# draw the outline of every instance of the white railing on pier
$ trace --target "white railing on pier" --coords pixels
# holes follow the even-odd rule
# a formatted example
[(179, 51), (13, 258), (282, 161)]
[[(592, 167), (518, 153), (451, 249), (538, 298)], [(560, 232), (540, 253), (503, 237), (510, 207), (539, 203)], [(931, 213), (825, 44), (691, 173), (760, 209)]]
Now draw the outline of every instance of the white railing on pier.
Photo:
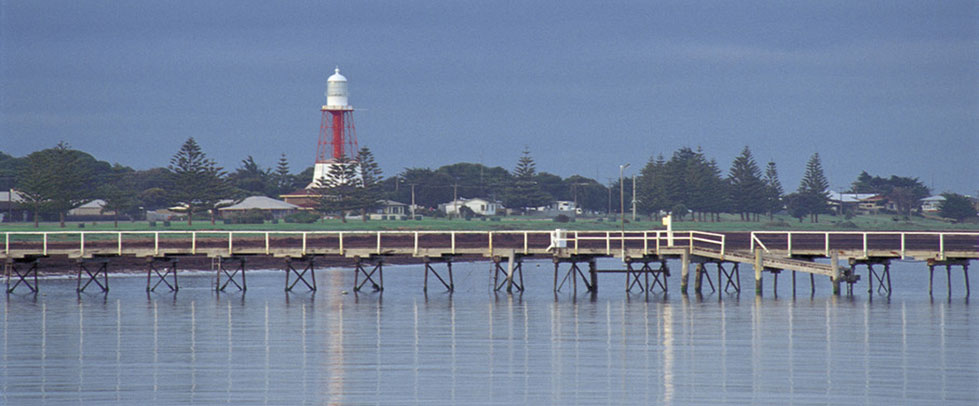
[[(858, 249), (862, 251), (863, 257), (868, 257), (872, 250), (897, 250), (903, 260), (907, 257), (909, 240), (919, 238), (937, 238), (938, 246), (936, 252), (941, 260), (946, 258), (946, 240), (951, 237), (957, 237), (972, 238), (975, 243), (971, 248), (979, 254), (979, 232), (963, 232), (951, 231), (947, 232), (931, 231), (914, 231), (908, 232), (892, 231), (762, 231), (751, 231), (750, 248), (753, 252), (756, 246), (767, 252), (772, 252), (761, 240), (761, 236), (784, 237), (785, 247), (785, 255), (791, 257), (793, 253), (793, 236), (821, 236), (823, 242), (822, 251), (824, 256), (829, 257), (831, 253), (831, 236), (859, 236), (861, 241)], [(874, 244), (869, 241), (873, 237), (886, 237), (899, 238), (899, 247), (884, 246), (880, 243)], [(770, 244), (773, 239), (769, 238)]]
[[(371, 252), (382, 255), (388, 249), (408, 249), (404, 246), (386, 247), (383, 242), (384, 238), (397, 236), (412, 238), (411, 253), (416, 256), (424, 249), (447, 249), (449, 254), (458, 254), (459, 237), (466, 235), (485, 235), (486, 244), (485, 251), (492, 254), (496, 242), (503, 236), (518, 236), (522, 241), (522, 247), (508, 246), (507, 250), (526, 255), (548, 251), (551, 247), (532, 246), (530, 237), (547, 237), (553, 246), (554, 239), (552, 231), (284, 231), (167, 230), (163, 231), (17, 231), (3, 232), (5, 256), (11, 256), (11, 243), (27, 243), (32, 255), (46, 256), (53, 252), (63, 253), (72, 251), (83, 257), (98, 245), (98, 254), (123, 255), (138, 250), (148, 250), (144, 247), (151, 239), (153, 256), (175, 252), (196, 255), (206, 251), (212, 253), (219, 251), (228, 255), (236, 255), (236, 247), (248, 242), (253, 244), (257, 241), (263, 244), (262, 254), (270, 255), (276, 250), (298, 250), (301, 255), (310, 254), (309, 240), (320, 237), (335, 237), (337, 242), (335, 247), (341, 255), (348, 249), (344, 243), (359, 238), (362, 245), (364, 237), (375, 239)], [(627, 251), (634, 252), (641, 242), (643, 255), (660, 253), (661, 249), (668, 248), (706, 246), (724, 255), (726, 239), (724, 234), (694, 231), (670, 232), (661, 230), (621, 232), (581, 231), (564, 232), (563, 243), (577, 254), (588, 241), (603, 241), (605, 246), (604, 255), (612, 256), (617, 252), (624, 257)], [(450, 237), (447, 245), (422, 246), (421, 240), (428, 235), (440, 235)], [(299, 247), (275, 241), (275, 237), (301, 237)], [(165, 248), (161, 244), (167, 242), (177, 242), (190, 248)], [(104, 249), (107, 240), (114, 240), (114, 251)], [(253, 247), (249, 254), (257, 253)]]

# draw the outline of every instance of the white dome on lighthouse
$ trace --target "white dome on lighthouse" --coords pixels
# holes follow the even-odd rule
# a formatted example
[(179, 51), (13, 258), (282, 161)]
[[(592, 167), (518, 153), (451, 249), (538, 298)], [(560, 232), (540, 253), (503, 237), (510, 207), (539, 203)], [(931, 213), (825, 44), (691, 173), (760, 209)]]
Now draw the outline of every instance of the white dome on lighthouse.
[(339, 68), (337, 67), (334, 74), (329, 77), (327, 81), (327, 89), (326, 93), (327, 99), (327, 106), (348, 106), (348, 94), (347, 79), (339, 73)]

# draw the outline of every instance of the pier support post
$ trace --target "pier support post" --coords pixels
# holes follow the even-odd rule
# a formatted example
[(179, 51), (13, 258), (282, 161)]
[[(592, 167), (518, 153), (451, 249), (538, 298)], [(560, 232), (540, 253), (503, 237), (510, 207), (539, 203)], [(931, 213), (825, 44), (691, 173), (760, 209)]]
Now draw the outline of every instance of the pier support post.
[(965, 297), (968, 298), (971, 294), (969, 278), (968, 270), (969, 262), (965, 261), (962, 266), (964, 275), (966, 291), (966, 293)]
[[(383, 291), (383, 259), (378, 259), (369, 273), (364, 266), (364, 261), (359, 257), (356, 258), (355, 272), (354, 291), (358, 293), (366, 283), (370, 282), (375, 291)], [(359, 277), (362, 273), (364, 276), (364, 280), (360, 283)], [(374, 280), (375, 273), (377, 276), (377, 281)]]
[[(179, 290), (177, 275), (177, 258), (158, 258), (150, 257), (146, 259), (148, 263), (147, 274), (147, 279), (146, 292), (153, 292), (162, 283), (166, 285), (170, 290), (175, 292)], [(156, 266), (157, 262), (169, 263), (169, 266), (165, 266), (162, 274)], [(152, 277), (155, 273), (158, 279), (154, 285), (152, 282)], [(172, 275), (173, 284), (170, 283), (167, 278)]]
[(681, 293), (685, 295), (687, 294), (687, 290), (689, 278), (690, 252), (689, 254), (689, 248), (685, 248), (681, 255)]
[(694, 290), (696, 294), (702, 294), (702, 281), (704, 270), (703, 263), (698, 262), (695, 267), (694, 284)]
[(593, 258), (588, 261), (590, 281), (589, 291), (594, 294), (597, 293), (598, 287), (598, 276), (596, 262)]
[[(5, 265), (6, 293), (12, 293), (22, 282), (31, 292), (36, 293), (39, 291), (37, 270), (39, 260), (36, 258), (27, 258), (18, 260), (8, 260)], [(27, 263), (31, 264), (28, 269), (22, 273), (17, 265)], [(12, 287), (10, 282), (12, 273), (18, 279)], [(33, 277), (33, 283), (27, 278), (32, 275)]]
[[(79, 268), (76, 288), (76, 292), (82, 293), (93, 281), (104, 292), (108, 293), (109, 289), (107, 270), (108, 259), (83, 259), (78, 261)], [(83, 271), (88, 277), (86, 284), (82, 285), (81, 281)], [(93, 264), (97, 265), (94, 272), (88, 268), (87, 264)], [(97, 276), (102, 275), (104, 283), (99, 281)]]
[[(218, 268), (216, 272), (216, 281), (215, 290), (223, 292), (229, 284), (233, 284), (235, 286), (241, 291), (246, 291), (247, 287), (245, 269), (245, 258), (241, 257), (219, 257), (218, 264)], [(231, 271), (225, 266), (225, 262), (237, 262), (237, 266)], [(240, 274), (241, 278), (241, 283), (239, 284), (235, 278)], [(228, 278), (221, 284), (222, 275)]]
[[(519, 292), (524, 292), (524, 286), (522, 272), (522, 258), (516, 258), (516, 254), (511, 252), (507, 259), (507, 266), (505, 270), (501, 264), (502, 258), (498, 256), (493, 257), (494, 271), (494, 291), (500, 291), (505, 285), (507, 288), (507, 292), (512, 294), (512, 290), (515, 286)], [(499, 277), (501, 273), (504, 275), (504, 280), (499, 282)]]
[[(285, 291), (287, 292), (291, 291), (300, 281), (311, 291), (316, 291), (317, 287), (315, 277), (315, 257), (313, 256), (300, 258), (298, 262), (305, 262), (306, 264), (301, 272), (293, 266), (293, 257), (286, 258), (285, 269), (286, 274), (285, 281)], [(296, 274), (296, 278), (290, 285), (290, 278), (291, 274)], [(307, 272), (310, 277), (309, 281), (305, 279)]]
[(761, 296), (763, 292), (763, 287), (762, 272), (764, 268), (763, 258), (763, 254), (761, 249), (756, 249), (755, 252), (754, 268), (755, 278), (755, 291), (756, 295)]
[(838, 262), (838, 253), (834, 251), (831, 255), (831, 278), (833, 289), (833, 294), (838, 296), (841, 292), (840, 291), (841, 275)]
[(431, 264), (432, 260), (428, 257), (424, 257), (425, 273), (423, 291), (427, 292), (428, 284), (428, 274), (431, 273), (438, 279), (449, 292), (454, 292), (454, 285), (452, 277), (452, 265), (451, 258), (444, 260), (447, 266), (448, 278), (448, 282), (439, 275), (439, 274)]

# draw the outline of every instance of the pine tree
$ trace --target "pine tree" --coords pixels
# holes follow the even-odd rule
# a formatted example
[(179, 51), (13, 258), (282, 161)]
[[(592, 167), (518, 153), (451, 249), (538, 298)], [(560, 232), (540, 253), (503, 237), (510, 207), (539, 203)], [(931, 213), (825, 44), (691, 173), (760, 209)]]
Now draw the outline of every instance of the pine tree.
[(253, 157), (249, 155), (247, 158), (241, 161), (242, 166), (233, 173), (228, 176), (228, 181), (243, 192), (243, 194), (250, 195), (267, 195), (274, 194), (275, 184), (271, 171), (268, 169), (263, 169), (255, 162)]
[(763, 211), (765, 196), (765, 188), (761, 178), (761, 173), (751, 154), (750, 149), (746, 146), (741, 153), (733, 162), (729, 174), (728, 180), (730, 187), (731, 208), (740, 214), (742, 221), (751, 220), (751, 215)]
[(667, 171), (665, 159), (662, 155), (658, 155), (655, 159), (651, 158), (640, 172), (637, 182), (637, 197), (639, 210), (652, 216), (662, 210), (669, 211), (672, 207), (668, 194), (667, 187)]
[(56, 147), (34, 152), (27, 157), (27, 165), (20, 175), (18, 185), (29, 205), (33, 206), (35, 214), (35, 224), (37, 224), (40, 211), (50, 211), (58, 214), (61, 227), (65, 227), (65, 216), (68, 211), (91, 199), (97, 183), (92, 164), (94, 158), (83, 152), (71, 149), (67, 143), (60, 142)]
[(273, 176), (276, 190), (276, 195), (280, 195), (292, 192), (292, 188), (293, 178), (290, 172), (288, 161), (285, 153), (282, 153), (279, 160)]
[(30, 154), (25, 158), (26, 164), (18, 174), (17, 188), (20, 195), (26, 205), (32, 208), (35, 229), (39, 227), (40, 212), (48, 210), (49, 195), (48, 188), (52, 181), (51, 178), (57, 175), (51, 169), (53, 167), (49, 161), (47, 155), (42, 151), (38, 151)]
[(809, 213), (811, 222), (818, 222), (818, 215), (827, 212), (828, 192), (829, 184), (824, 174), (818, 153), (814, 153), (807, 162), (805, 173), (798, 189), (798, 193), (803, 196), (803, 200), (805, 207)]
[(345, 156), (341, 156), (332, 163), (325, 177), (318, 180), (319, 187), (316, 191), (320, 194), (319, 209), (323, 214), (338, 213), (343, 223), (346, 223), (346, 218), (349, 212), (360, 207), (361, 181), (358, 175), (360, 170), (357, 162), (351, 161)]
[(784, 192), (783, 188), (779, 180), (775, 162), (771, 161), (767, 165), (764, 183), (765, 183), (766, 207), (770, 220), (774, 220), (774, 213), (782, 209), (782, 196)]
[(215, 162), (207, 157), (192, 136), (185, 141), (180, 149), (172, 158), (168, 167), (173, 187), (171, 194), (172, 200), (186, 204), (187, 210), (188, 225), (192, 225), (192, 218), (196, 208), (211, 209), (211, 223), (214, 224), (217, 203), (222, 199), (230, 196), (231, 190), (225, 178), (226, 175), (222, 168), (217, 166)]
[(507, 195), (506, 206), (510, 208), (519, 209), (542, 206), (551, 202), (551, 196), (542, 190), (540, 183), (538, 181), (535, 167), (535, 163), (528, 149), (525, 149), (522, 154), (514, 171), (511, 184), (507, 191)]
[(366, 222), (369, 212), (383, 205), (381, 188), (383, 180), (382, 171), (377, 163), (368, 147), (362, 147), (358, 152), (357, 157), (357, 161), (359, 168), (361, 189), (358, 198), (362, 216), (362, 220)]

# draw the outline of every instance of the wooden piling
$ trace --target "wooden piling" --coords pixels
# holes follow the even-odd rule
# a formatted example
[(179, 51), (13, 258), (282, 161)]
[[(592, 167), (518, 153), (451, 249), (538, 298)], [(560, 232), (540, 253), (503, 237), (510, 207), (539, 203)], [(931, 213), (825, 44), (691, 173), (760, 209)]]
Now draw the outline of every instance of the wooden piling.
[(838, 254), (835, 250), (831, 255), (831, 272), (832, 274), (831, 279), (833, 287), (833, 294), (838, 296), (841, 292), (840, 291), (841, 276), (838, 261)]
[(694, 273), (694, 291), (697, 295), (702, 293), (702, 283), (703, 263), (696, 263)]
[(688, 248), (684, 248), (681, 255), (681, 293), (685, 295), (687, 294), (687, 290), (689, 278), (690, 252)]
[(763, 261), (763, 254), (761, 249), (756, 249), (755, 252), (754, 270), (755, 272), (755, 291), (758, 296), (762, 295), (763, 283), (762, 276), (762, 272), (764, 268)]
[(590, 291), (593, 293), (597, 293), (598, 286), (598, 282), (596, 260), (592, 259), (588, 261), (589, 266), (590, 284)]

